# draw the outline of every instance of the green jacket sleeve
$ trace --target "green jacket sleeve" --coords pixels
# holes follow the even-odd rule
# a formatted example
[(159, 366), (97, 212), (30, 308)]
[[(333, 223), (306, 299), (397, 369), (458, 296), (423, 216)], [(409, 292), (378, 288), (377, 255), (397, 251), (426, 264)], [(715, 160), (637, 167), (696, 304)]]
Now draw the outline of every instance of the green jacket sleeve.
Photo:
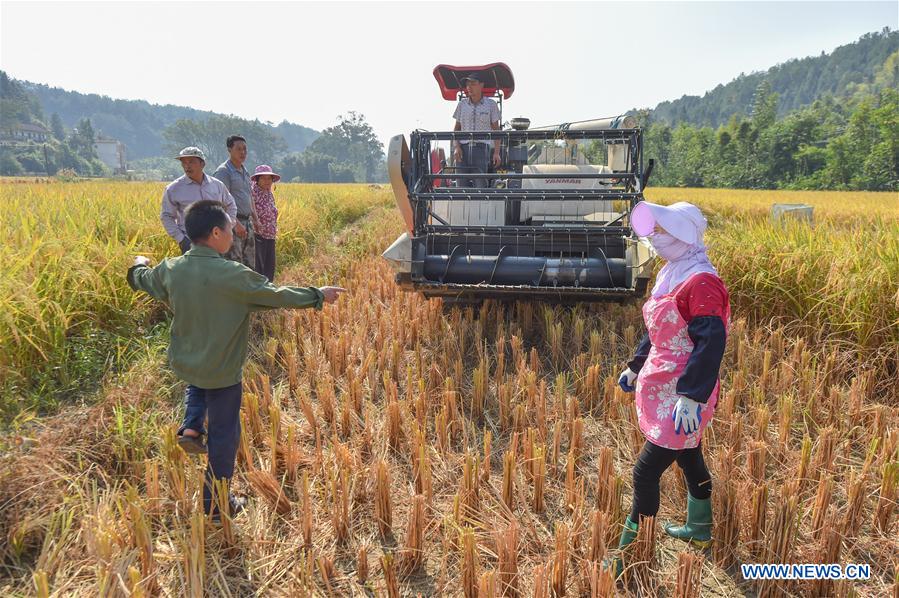
[(241, 265), (239, 269), (235, 269), (233, 276), (233, 290), (248, 307), (249, 311), (259, 311), (278, 308), (300, 308), (313, 307), (321, 310), (325, 296), (316, 287), (298, 287), (276, 286), (267, 281), (266, 277), (251, 270)]
[(168, 302), (168, 293), (162, 281), (161, 271), (162, 265), (160, 264), (153, 268), (141, 265), (132, 266), (127, 273), (127, 280), (130, 287), (136, 291), (140, 290), (145, 292), (152, 297), (161, 301)]

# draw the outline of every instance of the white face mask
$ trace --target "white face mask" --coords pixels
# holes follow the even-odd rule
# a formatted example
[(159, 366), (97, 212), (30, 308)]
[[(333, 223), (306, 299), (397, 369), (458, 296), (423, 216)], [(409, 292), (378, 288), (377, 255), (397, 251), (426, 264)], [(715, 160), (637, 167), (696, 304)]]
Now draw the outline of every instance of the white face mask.
[(658, 255), (667, 261), (674, 261), (684, 256), (686, 252), (690, 249), (690, 245), (677, 239), (668, 233), (658, 232), (649, 237), (650, 242)]

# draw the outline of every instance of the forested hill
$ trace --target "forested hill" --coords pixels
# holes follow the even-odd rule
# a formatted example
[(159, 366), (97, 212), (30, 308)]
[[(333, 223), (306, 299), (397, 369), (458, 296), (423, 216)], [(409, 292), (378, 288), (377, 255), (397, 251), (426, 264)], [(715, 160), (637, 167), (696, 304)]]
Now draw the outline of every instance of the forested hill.
[[(57, 113), (67, 127), (72, 128), (82, 119), (89, 118), (95, 131), (117, 139), (127, 145), (129, 159), (138, 159), (163, 155), (167, 144), (162, 132), (181, 118), (196, 121), (204, 121), (213, 116), (220, 116), (215, 113), (181, 106), (152, 104), (143, 100), (121, 100), (95, 94), (86, 94), (19, 80), (23, 87), (36, 96), (47, 115)], [(284, 121), (276, 126), (267, 126), (271, 131), (285, 140), (289, 152), (301, 152), (318, 137), (319, 132), (304, 126)]]
[(790, 60), (764, 71), (741, 75), (729, 83), (719, 85), (701, 97), (684, 95), (680, 99), (659, 103), (652, 111), (652, 120), (665, 122), (672, 125), (683, 123), (716, 127), (726, 123), (734, 113), (750, 116), (755, 92), (762, 81), (767, 80), (773, 92), (778, 94), (777, 114), (781, 116), (829, 95), (836, 97), (849, 97), (861, 91), (876, 91), (884, 79), (895, 79), (895, 74), (884, 77), (883, 68), (899, 69), (899, 62), (895, 59), (888, 61), (891, 55), (899, 53), (899, 31), (884, 30), (878, 33), (868, 33), (855, 42), (837, 48), (829, 54)]

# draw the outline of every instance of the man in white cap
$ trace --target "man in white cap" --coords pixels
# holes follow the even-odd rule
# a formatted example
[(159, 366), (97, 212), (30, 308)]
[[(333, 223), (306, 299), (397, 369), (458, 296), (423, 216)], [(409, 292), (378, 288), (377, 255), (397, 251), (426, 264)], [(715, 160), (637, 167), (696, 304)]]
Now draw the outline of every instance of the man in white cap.
[[(463, 79), (466, 87), (466, 97), (459, 101), (454, 114), (455, 123), (453, 131), (470, 132), (500, 130), (500, 117), (498, 105), (491, 99), (483, 96), (483, 83), (478, 73), (472, 73)], [(468, 173), (486, 173), (491, 160), (489, 153), (492, 145), (492, 163), (497, 167), (500, 163), (500, 140), (457, 140), (454, 145), (454, 156), (456, 165), (460, 165)], [(487, 186), (487, 178), (459, 179), (459, 186), (483, 188)]]
[(236, 222), (237, 210), (235, 202), (228, 190), (222, 182), (205, 174), (205, 156), (199, 148), (190, 146), (182, 149), (176, 157), (181, 163), (185, 174), (168, 185), (162, 196), (161, 221), (166, 231), (178, 244), (183, 254), (192, 247), (184, 227), (184, 213), (188, 206), (200, 200), (212, 200), (221, 202), (232, 223)]

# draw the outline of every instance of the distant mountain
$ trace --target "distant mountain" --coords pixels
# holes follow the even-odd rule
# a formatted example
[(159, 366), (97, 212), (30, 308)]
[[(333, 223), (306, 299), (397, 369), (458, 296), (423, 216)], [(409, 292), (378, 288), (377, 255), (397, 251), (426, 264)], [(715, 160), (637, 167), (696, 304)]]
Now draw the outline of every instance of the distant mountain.
[[(779, 117), (825, 96), (845, 97), (853, 95), (858, 89), (877, 85), (882, 68), (886, 65), (895, 70), (899, 62), (887, 60), (891, 55), (899, 52), (899, 32), (886, 28), (878, 33), (868, 33), (855, 42), (837, 48), (829, 54), (790, 60), (761, 72), (741, 75), (729, 83), (719, 85), (701, 97), (685, 95), (676, 100), (663, 102), (650, 111), (652, 120), (666, 122), (673, 125), (683, 122), (695, 125), (716, 127), (727, 122), (733, 114), (750, 115), (754, 94), (760, 83), (765, 79), (770, 83), (772, 91), (778, 93), (777, 113)], [(896, 82), (896, 73), (887, 73), (881, 80)]]
[[(152, 104), (143, 100), (121, 100), (95, 94), (85, 94), (25, 81), (18, 82), (39, 100), (45, 115), (59, 114), (64, 124), (71, 129), (81, 118), (89, 118), (95, 131), (117, 139), (127, 146), (129, 160), (159, 156), (165, 154), (165, 141), (162, 135), (164, 129), (179, 119), (205, 120), (217, 113), (181, 106)], [(304, 126), (284, 121), (270, 129), (284, 139), (290, 152), (301, 152), (319, 136), (319, 132)]]

